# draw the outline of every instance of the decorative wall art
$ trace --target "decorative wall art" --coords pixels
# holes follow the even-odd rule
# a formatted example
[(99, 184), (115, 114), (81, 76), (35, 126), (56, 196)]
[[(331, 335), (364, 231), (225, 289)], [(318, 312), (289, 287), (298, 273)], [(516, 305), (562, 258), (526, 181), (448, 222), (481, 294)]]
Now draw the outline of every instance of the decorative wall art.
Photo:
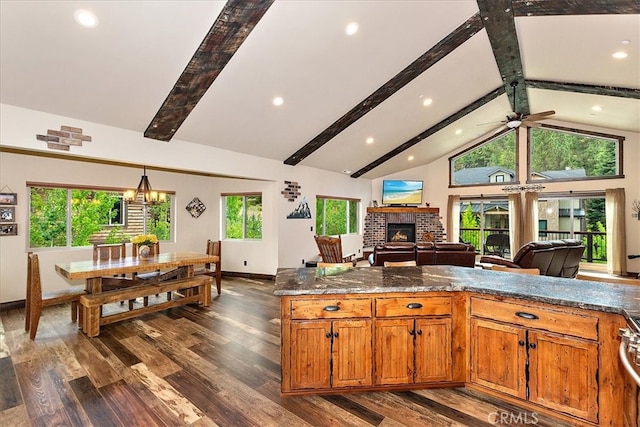
[(15, 193), (0, 193), (0, 205), (17, 205), (17, 194)]
[(311, 214), (310, 209), (306, 200), (306, 197), (303, 197), (298, 206), (298, 207), (287, 216), (287, 219), (311, 219)]
[(4, 236), (17, 235), (18, 224), (14, 223), (10, 224), (0, 224), (0, 236)]
[(193, 218), (197, 218), (206, 210), (206, 206), (202, 203), (198, 197), (194, 197), (191, 202), (187, 203), (186, 210), (190, 213)]
[(15, 220), (15, 207), (0, 207), (0, 222), (14, 222)]
[(299, 191), (301, 187), (298, 183), (299, 182), (288, 181), (284, 181), (286, 185), (285, 189), (280, 193), (284, 195), (284, 198), (291, 202), (295, 201), (296, 198), (301, 194)]
[(634, 212), (632, 215), (632, 217), (637, 218), (635, 219), (640, 220), (640, 201), (636, 200), (635, 199), (632, 203), (632, 211)]
[(70, 146), (82, 146), (83, 142), (90, 142), (93, 138), (87, 135), (83, 135), (83, 129), (80, 128), (62, 125), (59, 130), (48, 129), (46, 135), (36, 134), (36, 138), (37, 140), (46, 142), (49, 149), (54, 149), (66, 151), (70, 151)]

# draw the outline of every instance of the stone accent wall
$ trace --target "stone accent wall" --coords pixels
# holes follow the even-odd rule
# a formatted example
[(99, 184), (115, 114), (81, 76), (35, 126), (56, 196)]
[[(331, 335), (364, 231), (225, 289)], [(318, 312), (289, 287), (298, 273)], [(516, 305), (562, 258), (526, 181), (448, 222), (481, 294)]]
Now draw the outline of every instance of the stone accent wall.
[(48, 142), (47, 143), (48, 148), (53, 149), (68, 151), (70, 150), (70, 146), (82, 146), (83, 141), (88, 142), (92, 140), (91, 136), (83, 135), (83, 130), (80, 128), (62, 125), (60, 130), (56, 130), (48, 129), (46, 135), (36, 134), (36, 140)]
[(413, 223), (416, 227), (416, 242), (422, 241), (423, 234), (430, 232), (435, 236), (435, 241), (442, 241), (446, 240), (446, 234), (440, 218), (438, 208), (408, 208), (394, 207), (392, 208), (367, 208), (367, 212), (364, 223), (363, 247), (368, 248), (373, 247), (378, 244), (382, 244), (386, 242), (386, 233), (387, 223)]

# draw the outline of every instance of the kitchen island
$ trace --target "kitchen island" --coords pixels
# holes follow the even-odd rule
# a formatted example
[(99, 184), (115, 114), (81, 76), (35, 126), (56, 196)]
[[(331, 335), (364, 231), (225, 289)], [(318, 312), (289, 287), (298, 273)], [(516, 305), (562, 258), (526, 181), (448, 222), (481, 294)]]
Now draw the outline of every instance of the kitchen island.
[(282, 371), (282, 395), (398, 390), (435, 387), (471, 387), (533, 411), (543, 412), (580, 425), (620, 425), (624, 382), (617, 354), (619, 345), (618, 330), (633, 321), (640, 322), (640, 288), (597, 282), (515, 274), (450, 266), (278, 269), (274, 294), (281, 297)]

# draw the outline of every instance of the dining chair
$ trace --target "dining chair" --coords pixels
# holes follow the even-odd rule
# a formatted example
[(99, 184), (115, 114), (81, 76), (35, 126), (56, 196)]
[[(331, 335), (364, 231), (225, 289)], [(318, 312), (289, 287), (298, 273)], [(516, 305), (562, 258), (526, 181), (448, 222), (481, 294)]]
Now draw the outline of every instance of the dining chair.
[[(110, 244), (99, 244), (95, 243), (93, 246), (93, 261), (96, 262), (118, 260), (124, 259), (126, 256), (126, 243)], [(102, 277), (102, 290), (108, 290), (115, 289), (123, 286), (124, 282), (124, 275), (117, 275), (109, 277)]]
[(207, 263), (202, 267), (194, 271), (194, 275), (199, 275), (203, 274), (215, 278), (216, 282), (216, 286), (218, 295), (222, 294), (221, 293), (221, 276), (222, 272), (221, 267), (221, 241), (217, 241), (208, 239), (206, 245), (206, 251), (207, 255), (213, 255), (218, 257), (218, 261), (213, 263)]
[(496, 271), (509, 272), (523, 274), (536, 275), (540, 275), (540, 270), (537, 268), (520, 268), (510, 267), (498, 265), (492, 265), (491, 268), (492, 271)]
[(384, 263), (384, 267), (402, 267), (413, 266), (417, 266), (417, 264), (415, 260), (410, 260), (412, 261), (385, 261)]
[(82, 325), (83, 312), (77, 308), (80, 296), (86, 293), (84, 285), (79, 285), (71, 286), (62, 290), (43, 292), (42, 287), (39, 264), (38, 255), (28, 251), (25, 308), (25, 331), (28, 331), (30, 339), (34, 340), (36, 335), (43, 306), (44, 307), (59, 305), (71, 303), (71, 321), (75, 322), (79, 321)]
[(353, 265), (351, 262), (343, 263), (332, 263), (318, 262), (317, 264), (317, 268), (322, 268), (341, 267), (353, 267)]
[(322, 259), (322, 262), (333, 263), (340, 263), (351, 262), (354, 266), (356, 263), (355, 254), (351, 253), (343, 256), (341, 237), (323, 236), (316, 236), (314, 237)]

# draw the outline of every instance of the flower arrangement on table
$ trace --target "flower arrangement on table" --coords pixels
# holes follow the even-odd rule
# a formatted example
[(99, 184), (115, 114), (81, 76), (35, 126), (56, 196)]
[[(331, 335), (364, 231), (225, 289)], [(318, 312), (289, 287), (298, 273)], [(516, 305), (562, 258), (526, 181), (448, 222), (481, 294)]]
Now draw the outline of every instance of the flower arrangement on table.
[(139, 235), (135, 236), (130, 239), (131, 243), (135, 243), (139, 246), (143, 245), (150, 246), (154, 244), (158, 243), (158, 239), (156, 235), (152, 234), (147, 234), (143, 235)]
[(158, 243), (157, 235), (152, 234), (148, 234), (144, 235), (139, 235), (135, 236), (130, 239), (133, 244), (137, 245), (137, 255), (144, 259), (148, 258), (151, 254), (151, 246)]

